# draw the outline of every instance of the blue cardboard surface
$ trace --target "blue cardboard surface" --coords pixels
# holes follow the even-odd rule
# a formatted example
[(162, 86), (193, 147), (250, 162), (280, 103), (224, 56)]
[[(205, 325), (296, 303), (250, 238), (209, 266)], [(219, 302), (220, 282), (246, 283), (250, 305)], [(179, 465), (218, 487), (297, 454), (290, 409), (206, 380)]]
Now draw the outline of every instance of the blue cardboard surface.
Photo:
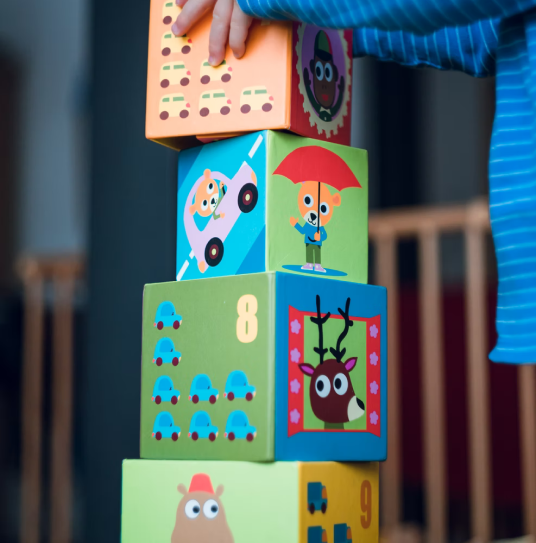
[[(326, 279), (318, 279), (277, 272), (276, 277), (276, 369), (275, 456), (277, 460), (333, 461), (383, 461), (387, 455), (387, 293), (385, 288)], [(318, 411), (323, 419), (337, 418), (337, 410), (344, 419), (340, 396), (334, 395), (336, 377), (329, 378), (331, 390), (325, 398), (315, 398), (316, 391), (311, 386), (323, 371), (328, 371), (329, 359), (335, 358), (331, 349), (337, 350), (336, 338), (344, 329), (345, 321), (338, 309), (345, 311), (347, 302), (349, 319), (353, 323), (341, 343), (340, 350), (347, 348), (340, 363), (341, 367), (351, 358), (357, 357), (356, 362), (348, 362), (349, 372), (343, 372), (342, 380), (349, 378), (348, 387), (353, 387), (352, 394), (364, 404), (364, 413), (354, 420), (341, 424), (325, 422), (318, 418)], [(310, 319), (317, 316), (316, 297), (320, 299), (321, 315), (331, 314), (324, 325), (323, 349), (328, 349), (321, 368), (318, 354), (313, 351), (313, 347), (319, 348), (317, 326)], [(304, 362), (315, 368), (315, 374), (310, 377), (301, 369)], [(353, 406), (353, 396), (346, 391), (344, 405)], [(316, 403), (315, 412), (312, 397)]]

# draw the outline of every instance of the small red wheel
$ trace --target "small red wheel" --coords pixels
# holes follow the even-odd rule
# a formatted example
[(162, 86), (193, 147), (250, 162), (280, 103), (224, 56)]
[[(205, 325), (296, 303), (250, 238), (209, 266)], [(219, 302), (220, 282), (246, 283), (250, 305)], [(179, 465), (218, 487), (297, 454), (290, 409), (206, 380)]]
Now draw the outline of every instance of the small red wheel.
[(156, 360), (156, 364), (157, 366), (161, 366), (163, 362), (162, 358), (160, 357), (159, 356)]
[(161, 321), (160, 320), (157, 324), (157, 326), (158, 330), (162, 330), (163, 328), (163, 322)]
[(249, 391), (246, 395), (246, 399), (247, 401), (251, 401), (253, 398), (253, 394), (250, 392)]
[(162, 439), (162, 435), (161, 432), (158, 431), (155, 435), (156, 440), (159, 441)]
[(158, 406), (161, 402), (161, 398), (160, 396), (156, 396), (155, 398), (155, 402)]
[(178, 433), (175, 432), (171, 434), (173, 435), (171, 436), (173, 441), (177, 441), (179, 436)]
[(174, 357), (172, 361), (173, 366), (177, 366), (179, 363), (179, 359), (178, 357)]
[(248, 433), (246, 438), (248, 442), (252, 442), (254, 438), (254, 435), (252, 433)]
[(217, 399), (214, 395), (211, 395), (209, 399), (209, 400), (211, 404), (215, 404)]
[(192, 402), (195, 404), (197, 404), (199, 401), (199, 397), (196, 395), (195, 394), (192, 398)]
[(230, 400), (228, 401), (233, 401), (235, 397), (233, 392), (229, 392), (227, 396), (227, 398)]
[(171, 403), (174, 405), (176, 405), (178, 401), (178, 397), (174, 396), (171, 399)]
[(174, 321), (173, 326), (173, 327), (175, 330), (179, 329), (180, 325), (180, 322), (178, 321)]
[(233, 441), (235, 440), (235, 436), (233, 432), (230, 432), (228, 436), (229, 441)]
[(212, 431), (209, 435), (209, 439), (211, 442), (215, 441), (216, 437), (216, 436)]
[(197, 432), (193, 432), (192, 436), (191, 436), (193, 441), (197, 441), (199, 437)]

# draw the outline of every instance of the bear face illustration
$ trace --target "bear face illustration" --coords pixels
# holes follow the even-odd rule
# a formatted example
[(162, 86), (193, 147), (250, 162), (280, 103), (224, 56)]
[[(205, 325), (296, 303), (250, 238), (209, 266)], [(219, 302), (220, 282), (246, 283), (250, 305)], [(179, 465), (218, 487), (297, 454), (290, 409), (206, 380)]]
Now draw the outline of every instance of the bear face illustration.
[[(325, 227), (331, 219), (335, 207), (340, 206), (341, 202), (341, 196), (338, 192), (332, 195), (326, 185), (317, 183), (313, 180), (302, 183), (298, 196), (298, 205), (301, 215), (306, 222), (313, 226)], [(320, 201), (318, 200), (320, 186)]]
[(224, 188), (223, 182), (219, 184), (212, 178), (212, 172), (207, 168), (204, 172), (204, 178), (197, 189), (194, 202), (189, 209), (191, 215), (195, 215), (196, 212), (202, 217), (208, 217), (214, 213), (218, 205), (218, 203), (222, 198), (221, 192)]
[(183, 484), (179, 484), (178, 490), (183, 496), (177, 509), (175, 526), (171, 538), (171, 543), (234, 543), (234, 538), (228, 525), (223, 505), (220, 500), (224, 487), (220, 484), (214, 493), (210, 477), (205, 474), (196, 474), (192, 478), (188, 492)]

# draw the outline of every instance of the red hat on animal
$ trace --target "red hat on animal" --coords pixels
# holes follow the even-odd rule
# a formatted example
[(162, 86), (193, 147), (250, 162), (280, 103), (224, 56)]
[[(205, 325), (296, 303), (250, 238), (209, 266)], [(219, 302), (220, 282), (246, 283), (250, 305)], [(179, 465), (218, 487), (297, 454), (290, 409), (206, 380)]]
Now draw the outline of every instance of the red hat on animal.
[(195, 474), (192, 478), (189, 489), (189, 493), (196, 492), (205, 492), (210, 494), (214, 494), (214, 492), (210, 477), (206, 474)]

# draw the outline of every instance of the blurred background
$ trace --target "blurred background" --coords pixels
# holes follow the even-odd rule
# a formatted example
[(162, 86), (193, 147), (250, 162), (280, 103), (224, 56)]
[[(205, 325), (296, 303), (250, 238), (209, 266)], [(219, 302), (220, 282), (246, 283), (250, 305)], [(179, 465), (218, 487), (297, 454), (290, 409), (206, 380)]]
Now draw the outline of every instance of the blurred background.
[[(176, 153), (144, 139), (146, 70), (149, 0), (133, 0), (127, 4), (102, 0), (4, 1), (0, 6), (0, 541), (115, 542), (120, 536), (121, 460), (139, 457), (139, 399), (142, 289), (144, 284), (175, 279)], [(476, 201), (478, 210), (486, 209), (488, 147), (494, 110), (494, 79), (476, 80), (462, 74), (412, 69), (366, 59), (354, 61), (353, 145), (370, 151), (371, 281), (395, 284), (397, 304), (391, 317), (397, 340), (389, 345), (397, 363), (396, 429), (395, 458), (384, 476), (384, 533), (406, 526), (411, 542), (440, 526), (446, 542), (469, 541), (475, 534), (471, 463), (471, 420), (468, 389), (468, 344), (465, 212)], [(527, 535), (526, 490), (522, 485), (518, 369), (489, 363), (476, 351), (485, 380), (481, 406), (489, 465), (484, 480), (493, 482), (479, 491), (489, 500), (480, 531), (496, 539)], [(464, 219), (440, 237), (437, 289), (426, 290), (420, 281), (435, 261), (423, 255), (418, 235), (397, 236), (394, 232), (407, 217), (425, 217), (428, 225), (454, 211)], [(485, 237), (484, 258), (476, 283), (481, 290), (479, 338), (488, 353), (494, 341), (495, 263), (484, 216), (478, 231)], [(425, 354), (445, 370), (436, 377), (441, 386), (442, 454), (429, 450)], [(394, 261), (389, 250), (380, 253), (383, 225), (392, 225), (386, 240), (397, 248)], [(23, 465), (41, 481), (21, 485)], [(430, 472), (441, 472), (441, 490), (430, 486)], [(424, 322), (427, 310), (436, 315), (435, 327)], [(443, 521), (431, 513), (439, 504), (431, 496), (438, 496)], [(29, 508), (21, 518), (21, 502)], [(428, 291), (438, 297), (423, 300)], [(435, 335), (423, 340), (426, 330)]]

